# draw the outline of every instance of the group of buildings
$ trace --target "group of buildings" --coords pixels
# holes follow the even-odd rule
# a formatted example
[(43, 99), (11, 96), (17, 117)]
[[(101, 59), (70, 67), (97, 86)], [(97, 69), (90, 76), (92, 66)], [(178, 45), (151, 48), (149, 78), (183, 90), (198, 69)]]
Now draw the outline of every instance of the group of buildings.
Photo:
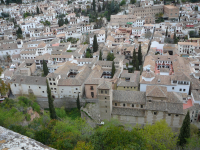
[[(4, 67), (1, 77), (2, 80), (10, 83), (12, 94), (16, 96), (32, 94), (39, 98), (47, 98), (46, 81), (47, 79), (49, 84), (53, 98), (68, 101), (68, 99), (76, 99), (79, 94), (82, 100), (95, 101), (100, 111), (95, 115), (100, 116), (99, 121), (106, 119), (116, 118), (125, 123), (138, 124), (144, 125), (148, 123), (153, 124), (158, 120), (165, 119), (171, 127), (179, 128), (182, 124), (186, 112), (190, 109), (191, 117), (191, 123), (196, 124), (199, 128), (200, 114), (200, 83), (199, 63), (200, 55), (199, 35), (200, 23), (200, 12), (196, 8), (200, 7), (200, 3), (194, 4), (191, 3), (175, 5), (173, 4), (165, 5), (161, 2), (154, 5), (154, 1), (148, 0), (145, 1), (141, 0), (139, 6), (129, 3), (127, 9), (115, 15), (111, 15), (111, 19), (109, 23), (106, 18), (102, 18), (103, 24), (101, 29), (94, 29), (95, 23), (89, 21), (89, 17), (82, 15), (78, 16), (74, 13), (75, 9), (87, 10), (92, 4), (92, 2), (83, 1), (81, 5), (79, 0), (67, 5), (65, 1), (42, 2), (22, 5), (13, 4), (8, 7), (4, 5), (0, 5), (0, 12), (8, 13), (17, 20), (15, 24), (4, 19), (0, 19), (0, 50), (1, 64), (6, 61), (11, 65)], [(140, 45), (143, 58), (143, 65), (140, 66), (140, 70), (130, 71), (132, 67), (132, 60), (134, 49), (137, 55)], [(85, 58), (89, 47), (91, 50), (95, 34), (97, 38), (98, 51), (93, 53), (90, 58)], [(57, 15), (66, 14), (63, 19), (67, 19), (69, 23), (59, 27)], [(22, 30), (23, 39), (16, 39), (16, 23)], [(49, 73), (46, 77), (42, 77), (43, 62), (47, 63)], [(35, 13), (38, 7), (40, 14), (23, 18), (22, 14), (26, 12)], [(107, 60), (107, 56), (111, 54), (115, 57), (113, 61)], [(112, 78), (112, 67), (113, 63), (116, 69)], [(47, 26), (42, 23), (48, 20), (51, 24)], [(92, 116), (92, 109), (85, 112)], [(190, 32), (196, 33), (195, 37), (191, 36)], [(161, 17), (163, 21), (158, 21)], [(178, 40), (177, 44), (174, 40)], [(102, 60), (98, 60), (101, 56)], [(95, 2), (101, 4), (101, 2)]]

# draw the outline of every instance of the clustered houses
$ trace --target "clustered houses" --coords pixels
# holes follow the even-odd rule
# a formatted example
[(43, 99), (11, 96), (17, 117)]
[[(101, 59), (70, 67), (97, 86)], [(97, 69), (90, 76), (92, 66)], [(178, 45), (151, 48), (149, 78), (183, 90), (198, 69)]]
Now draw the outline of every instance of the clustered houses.
[[(99, 111), (94, 119), (100, 116), (100, 120), (95, 121), (100, 122), (106, 119), (116, 118), (125, 123), (146, 125), (148, 123), (153, 124), (158, 120), (165, 119), (169, 125), (174, 128), (180, 128), (186, 111), (190, 109), (191, 122), (200, 127), (199, 121), (200, 115), (200, 101), (199, 97), (200, 93), (200, 48), (199, 44), (200, 18), (198, 11), (195, 11), (195, 7), (200, 5), (190, 3), (182, 4), (181, 8), (173, 4), (165, 5), (161, 2), (156, 2), (149, 0), (138, 2), (141, 4), (128, 4), (127, 10), (122, 11), (117, 14), (104, 17), (94, 18), (86, 13), (92, 8), (92, 1), (74, 1), (68, 4), (64, 1), (51, 1), (51, 3), (44, 1), (33, 4), (14, 4), (7, 7), (1, 6), (0, 12), (3, 17), (0, 20), (0, 62), (4, 62), (2, 66), (3, 70), (1, 77), (3, 80), (10, 83), (11, 90), (13, 95), (27, 95), (31, 93), (37, 96), (47, 100), (46, 81), (47, 80), (55, 101), (60, 100), (64, 102), (75, 101), (79, 94), (81, 101), (88, 102), (94, 102)], [(46, 77), (43, 77), (43, 65), (44, 61), (47, 65), (49, 73)], [(93, 47), (94, 35), (96, 35), (98, 46), (98, 50), (93, 53)], [(142, 54), (142, 65), (136, 66), (139, 61), (139, 54)], [(101, 2), (96, 2), (96, 11), (98, 11), (98, 6), (103, 7)], [(5, 19), (8, 15), (12, 18), (14, 18), (12, 22)], [(93, 113), (91, 109), (84, 113)], [(29, 0), (24, 0), (23, 3), (29, 3)], [(113, 65), (116, 69), (113, 75)], [(7, 63), (11, 66), (4, 67)], [(110, 21), (106, 20), (110, 16)]]

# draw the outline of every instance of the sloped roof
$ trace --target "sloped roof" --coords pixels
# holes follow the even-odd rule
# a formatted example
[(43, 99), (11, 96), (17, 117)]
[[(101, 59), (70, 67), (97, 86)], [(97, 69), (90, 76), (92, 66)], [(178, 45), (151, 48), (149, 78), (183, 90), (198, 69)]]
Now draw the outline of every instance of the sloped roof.
[(158, 86), (154, 85), (156, 86), (147, 86), (146, 89), (146, 96), (155, 97), (167, 97), (167, 87), (163, 86)]

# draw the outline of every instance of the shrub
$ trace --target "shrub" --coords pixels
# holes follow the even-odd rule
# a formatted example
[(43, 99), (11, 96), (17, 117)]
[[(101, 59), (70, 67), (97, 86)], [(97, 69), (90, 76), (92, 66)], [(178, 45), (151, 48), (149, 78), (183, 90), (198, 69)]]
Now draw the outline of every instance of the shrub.
[(26, 116), (26, 120), (29, 121), (31, 120), (31, 115), (27, 113)]
[(39, 114), (40, 112), (40, 107), (35, 101), (32, 106), (34, 111), (38, 112)]

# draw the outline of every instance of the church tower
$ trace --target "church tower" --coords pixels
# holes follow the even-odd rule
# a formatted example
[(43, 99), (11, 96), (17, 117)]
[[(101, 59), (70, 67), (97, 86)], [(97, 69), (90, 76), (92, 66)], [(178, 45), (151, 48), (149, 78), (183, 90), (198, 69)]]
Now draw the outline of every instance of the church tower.
[(100, 116), (101, 121), (105, 120), (109, 120), (111, 119), (112, 107), (112, 97), (113, 99), (112, 83), (110, 82), (105, 82), (105, 81), (97, 87), (98, 91), (98, 92), (97, 96), (99, 100), (99, 104)]

